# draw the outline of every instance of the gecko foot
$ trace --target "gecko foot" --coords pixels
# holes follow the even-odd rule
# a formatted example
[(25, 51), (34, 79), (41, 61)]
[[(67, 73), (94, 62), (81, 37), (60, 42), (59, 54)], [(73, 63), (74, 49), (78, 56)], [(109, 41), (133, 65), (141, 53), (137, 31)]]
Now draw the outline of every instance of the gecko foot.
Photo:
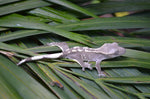
[(94, 69), (90, 66), (92, 65), (87, 62), (84, 62), (84, 64), (86, 67), (87, 68), (91, 70)]
[(90, 66), (88, 66), (88, 69), (92, 70), (94, 69)]
[(85, 71), (85, 69), (86, 68), (82, 67), (82, 71)]
[(99, 74), (97, 75), (100, 77), (106, 77), (106, 75), (102, 72)]

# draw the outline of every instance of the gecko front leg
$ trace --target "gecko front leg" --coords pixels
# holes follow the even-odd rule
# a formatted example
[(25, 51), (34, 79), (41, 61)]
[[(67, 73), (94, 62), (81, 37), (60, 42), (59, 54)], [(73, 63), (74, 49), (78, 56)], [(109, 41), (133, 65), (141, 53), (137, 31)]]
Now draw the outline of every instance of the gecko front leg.
[(101, 71), (100, 62), (101, 64), (101, 60), (97, 60), (99, 61), (96, 61), (96, 65), (95, 66), (97, 70), (98, 74), (99, 77), (103, 76), (103, 77), (107, 76)]
[(89, 62), (84, 62), (80, 59), (71, 59), (77, 62), (82, 68), (82, 71), (85, 71), (85, 68), (87, 68), (91, 70), (92, 70), (91, 64), (87, 63)]

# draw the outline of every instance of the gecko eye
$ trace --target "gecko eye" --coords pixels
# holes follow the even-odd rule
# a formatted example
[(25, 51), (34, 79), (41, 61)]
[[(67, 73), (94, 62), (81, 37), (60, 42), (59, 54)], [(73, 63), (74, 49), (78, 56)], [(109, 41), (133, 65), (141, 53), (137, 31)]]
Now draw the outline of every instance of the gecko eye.
[(112, 44), (116, 46), (118, 46), (118, 43), (114, 42)]
[(113, 48), (109, 51), (110, 54), (114, 54), (118, 53), (118, 50), (117, 50)]

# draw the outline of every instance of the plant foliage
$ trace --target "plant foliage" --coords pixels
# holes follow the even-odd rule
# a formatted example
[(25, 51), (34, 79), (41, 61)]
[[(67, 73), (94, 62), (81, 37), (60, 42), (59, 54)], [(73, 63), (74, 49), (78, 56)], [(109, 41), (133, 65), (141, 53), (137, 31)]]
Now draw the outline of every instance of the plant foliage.
[[(128, 99), (145, 99), (150, 98), (150, 42), (149, 38), (150, 30), (150, 0), (92, 0), (94, 1), (86, 0), (16, 0), (1, 0), (0, 3), (0, 99), (34, 99), (38, 98), (51, 99)], [(60, 48), (47, 46), (46, 43), (55, 42), (65, 42), (71, 47), (76, 46), (86, 46), (95, 48), (100, 46), (105, 43), (116, 42), (121, 46), (126, 48), (126, 53), (120, 57), (103, 61), (101, 65), (102, 69), (107, 77), (98, 78), (96, 69), (83, 72), (78, 64), (73, 61), (65, 59), (42, 60), (26, 63), (19, 67), (16, 65), (21, 59), (37, 55), (59, 52)], [(117, 17), (117, 12), (131, 12), (127, 16)], [(103, 17), (103, 15), (111, 15), (111, 17)], [(91, 62), (93, 68), (95, 63)]]

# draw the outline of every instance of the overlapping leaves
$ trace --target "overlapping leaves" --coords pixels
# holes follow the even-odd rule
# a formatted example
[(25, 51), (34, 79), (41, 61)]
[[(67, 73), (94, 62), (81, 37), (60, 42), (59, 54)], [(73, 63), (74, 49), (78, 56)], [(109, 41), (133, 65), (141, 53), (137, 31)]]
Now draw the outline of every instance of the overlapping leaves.
[[(145, 10), (149, 9), (149, 1), (147, 0), (141, 1), (137, 0), (131, 1), (106, 1), (99, 4), (94, 5), (87, 5), (86, 9), (83, 8), (77, 5), (65, 0), (26, 0), (22, 1), (18, 0), (2, 0), (0, 10), (0, 15), (4, 15), (0, 19), (0, 29), (1, 33), (0, 38), (0, 55), (0, 65), (0, 81), (1, 85), (0, 92), (0, 97), (3, 98), (7, 95), (7, 98), (39, 98), (39, 97), (47, 99), (50, 97), (54, 99), (56, 98), (65, 99), (75, 99), (79, 98), (94, 99), (99, 99), (100, 97), (103, 99), (116, 99), (131, 98), (136, 99), (137, 97), (143, 99), (150, 96), (150, 90), (149, 88), (150, 80), (149, 72), (150, 66), (149, 59), (150, 61), (149, 45), (150, 41), (146, 39), (135, 38), (135, 34), (137, 34), (138, 30), (126, 36), (129, 37), (120, 37), (107, 34), (109, 32), (119, 31), (126, 35), (126, 32), (118, 30), (109, 30), (112, 29), (145, 28), (139, 32), (142, 34), (141, 31), (148, 33), (150, 26), (150, 20), (149, 15), (145, 15), (131, 16), (119, 18), (115, 17), (111, 18), (99, 18), (90, 11), (95, 10), (92, 12), (99, 14), (107, 13), (111, 13), (119, 11), (128, 11)], [(61, 50), (55, 47), (45, 46), (44, 44), (55, 41), (67, 41), (67, 43), (70, 47), (77, 46), (85, 46), (98, 47), (105, 43), (109, 42), (118, 42), (121, 47), (126, 47), (126, 54), (120, 57), (113, 59), (104, 61), (100, 64), (103, 70), (107, 77), (105, 78), (98, 78), (97, 73), (95, 69), (91, 71), (90, 70), (82, 71), (80, 65), (70, 60), (60, 59), (49, 60), (45, 61), (43, 60), (34, 62), (30, 62), (22, 65), (28, 73), (22, 70), (23, 67), (19, 67), (15, 64), (21, 59), (31, 56), (40, 55), (36, 52), (42, 52), (42, 54), (46, 54), (47, 51), (51, 53), (56, 52)], [(59, 9), (59, 4), (62, 7), (68, 8), (72, 10), (69, 14)], [(83, 18), (87, 17), (87, 15), (97, 18), (81, 21), (75, 15)], [(46, 6), (53, 5), (58, 7), (58, 10)], [(128, 5), (129, 7), (125, 9), (125, 6), (119, 7), (122, 5)], [(21, 11), (26, 11), (16, 14), (10, 14), (16, 12), (16, 13)], [(99, 34), (95, 36), (93, 32), (97, 32), (97, 30)], [(78, 15), (74, 14), (75, 11), (80, 12)], [(92, 66), (93, 68), (95, 63), (91, 61)], [(98, 5), (104, 6), (104, 8), (100, 7), (99, 9)], [(86, 33), (92, 35), (92, 36), (85, 35)], [(136, 6), (132, 7), (131, 5), (131, 3)], [(105, 33), (106, 36), (101, 36)], [(110, 9), (107, 8), (109, 5)], [(130, 9), (131, 7), (135, 9)], [(98, 9), (95, 9), (96, 6)], [(32, 75), (32, 77), (28, 75)], [(69, 32), (74, 31), (76, 32)]]

